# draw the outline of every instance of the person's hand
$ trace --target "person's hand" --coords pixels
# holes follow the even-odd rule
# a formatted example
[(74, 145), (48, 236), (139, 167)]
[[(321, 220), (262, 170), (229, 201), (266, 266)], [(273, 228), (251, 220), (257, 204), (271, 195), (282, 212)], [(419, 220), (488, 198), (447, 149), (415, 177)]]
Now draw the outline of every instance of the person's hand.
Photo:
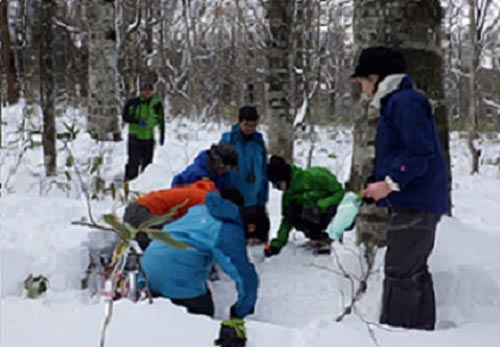
[(266, 244), (264, 248), (264, 253), (265, 257), (270, 257), (276, 255), (277, 255), (280, 253), (281, 249), (276, 247), (271, 246), (270, 244)]
[(376, 201), (386, 198), (392, 191), (385, 181), (381, 181), (377, 182), (368, 184), (367, 188), (363, 191), (363, 197), (367, 198), (371, 198), (375, 200)]
[(147, 125), (146, 121), (142, 120), (139, 120), (138, 125), (142, 127), (145, 127)]
[(221, 322), (221, 325), (218, 339), (214, 341), (215, 346), (228, 347), (245, 347), (247, 338), (244, 324), (244, 320), (240, 318), (233, 318)]

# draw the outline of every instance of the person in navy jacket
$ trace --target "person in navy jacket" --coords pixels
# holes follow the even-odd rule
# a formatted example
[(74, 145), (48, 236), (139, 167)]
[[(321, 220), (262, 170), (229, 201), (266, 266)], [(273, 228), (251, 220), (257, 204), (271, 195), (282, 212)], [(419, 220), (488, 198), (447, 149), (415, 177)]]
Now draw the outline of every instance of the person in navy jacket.
[(192, 164), (187, 167), (184, 171), (174, 176), (171, 186), (174, 187), (193, 183), (202, 179), (207, 179), (214, 182), (218, 190), (228, 189), (231, 188), (230, 178), (229, 175), (231, 171), (237, 170), (238, 162), (238, 152), (232, 145), (226, 144), (214, 145), (213, 144), (210, 149), (200, 152)]
[(269, 183), (267, 175), (267, 154), (265, 141), (261, 133), (256, 131), (259, 120), (259, 116), (255, 107), (251, 106), (245, 106), (239, 109), (239, 122), (232, 127), (231, 131), (223, 134), (220, 141), (221, 144), (226, 143), (234, 146), (238, 152), (238, 170), (230, 173), (230, 181), (232, 188), (238, 189), (244, 197), (245, 203), (245, 211), (247, 226), (247, 238), (251, 243), (260, 242), (267, 242), (269, 233), (270, 223), (266, 209), (269, 193)]
[(168, 231), (174, 239), (185, 242), (193, 249), (183, 250), (174, 249), (158, 241), (152, 241), (142, 257), (141, 264), (148, 280), (150, 289), (154, 295), (169, 298), (174, 304), (185, 306), (190, 313), (214, 316), (214, 306), (211, 295), (206, 285), (214, 260), (234, 280), (238, 294), (237, 301), (231, 308), (231, 317), (243, 318), (253, 312), (257, 300), (258, 278), (254, 267), (247, 258), (246, 243), (244, 235), (244, 227), (238, 206), (214, 192), (208, 192), (205, 205), (199, 205), (191, 207), (185, 216), (165, 226), (163, 230)]
[(395, 49), (383, 47), (371, 47), (362, 51), (353, 75), (361, 84), (362, 90), (371, 100), (370, 107), (374, 107), (379, 114), (376, 137), (376, 158), (372, 181), (363, 192), (364, 197), (376, 200), (378, 205), (389, 208), (389, 219), (387, 237), (387, 251), (385, 259), (385, 274), (383, 300), (380, 323), (409, 328), (432, 330), (435, 325), (435, 302), (432, 278), (428, 270), (427, 260), (434, 246), (436, 227), (442, 214), (448, 211), (449, 205), (448, 193), (449, 189), (448, 173), (443, 149), (433, 117), (432, 106), (425, 96), (414, 90), (412, 81), (406, 73), (406, 64), (402, 53)]

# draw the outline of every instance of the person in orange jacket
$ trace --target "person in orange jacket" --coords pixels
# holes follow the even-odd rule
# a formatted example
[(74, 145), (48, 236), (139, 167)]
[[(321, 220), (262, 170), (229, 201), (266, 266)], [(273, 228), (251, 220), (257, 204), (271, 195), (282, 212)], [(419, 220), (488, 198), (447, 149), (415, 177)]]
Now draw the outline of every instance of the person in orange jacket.
[[(186, 203), (177, 210), (171, 219), (175, 220), (185, 215), (190, 207), (197, 205), (204, 204), (207, 193), (211, 191), (218, 192), (213, 181), (208, 180), (200, 180), (191, 184), (169, 189), (157, 190), (140, 197), (134, 202), (127, 206), (123, 217), (123, 221), (137, 228), (142, 223), (155, 217), (168, 213), (171, 209), (184, 203)], [(138, 232), (136, 239), (142, 249), (145, 250), (150, 242), (150, 240), (144, 232)], [(161, 229), (164, 225), (158, 225), (153, 228)]]

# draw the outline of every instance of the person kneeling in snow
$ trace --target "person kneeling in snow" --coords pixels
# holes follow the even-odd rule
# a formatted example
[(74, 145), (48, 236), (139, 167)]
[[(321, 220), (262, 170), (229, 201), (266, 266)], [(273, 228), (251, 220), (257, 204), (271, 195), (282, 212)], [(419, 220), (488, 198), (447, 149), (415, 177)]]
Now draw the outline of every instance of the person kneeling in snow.
[(268, 170), (268, 176), (274, 187), (284, 192), (282, 196), (282, 220), (278, 232), (277, 238), (273, 239), (264, 251), (267, 257), (278, 254), (288, 241), (289, 234), (292, 228), (302, 231), (311, 241), (312, 246), (316, 248), (318, 254), (330, 252), (330, 243), (328, 235), (324, 232), (333, 217), (336, 213), (337, 207), (344, 195), (344, 190), (334, 174), (322, 167), (312, 167), (304, 170), (291, 163), (287, 163), (284, 158), (277, 156), (271, 156)]
[(230, 172), (235, 171), (238, 166), (238, 151), (234, 146), (227, 144), (221, 144), (217, 145), (213, 144), (210, 149), (200, 152), (192, 164), (188, 166), (185, 170), (174, 177), (171, 185), (174, 187), (192, 183), (201, 179), (208, 179), (214, 182), (218, 190), (231, 188), (230, 177)]
[[(232, 306), (230, 312), (232, 318), (243, 318), (253, 312), (257, 297), (258, 279), (255, 269), (248, 259), (244, 234), (244, 227), (238, 206), (229, 200), (235, 200), (236, 193), (226, 199), (213, 192), (208, 192), (205, 204), (191, 207), (186, 215), (180, 219), (167, 225), (163, 229), (171, 234), (173, 238), (189, 245), (192, 249), (184, 250), (174, 249), (158, 241), (152, 241), (142, 257), (141, 263), (149, 283), (150, 290), (154, 295), (169, 298), (174, 304), (186, 307), (189, 312), (195, 314), (204, 314), (212, 317), (214, 313), (214, 306), (211, 294), (206, 283), (215, 260), (235, 282), (238, 294), (237, 302)], [(238, 193), (240, 202), (242, 202), (241, 194)]]
[[(173, 208), (183, 204), (172, 217), (173, 220), (178, 219), (186, 214), (189, 208), (195, 205), (204, 204), (207, 193), (211, 191), (217, 191), (213, 182), (208, 180), (201, 180), (185, 186), (175, 188), (153, 191), (139, 198), (134, 202), (127, 206), (123, 217), (123, 221), (137, 228), (143, 223), (153, 218), (167, 214)], [(144, 232), (139, 232), (136, 237), (140, 247), (145, 250), (151, 241)], [(152, 228), (161, 229), (164, 225), (159, 225)]]

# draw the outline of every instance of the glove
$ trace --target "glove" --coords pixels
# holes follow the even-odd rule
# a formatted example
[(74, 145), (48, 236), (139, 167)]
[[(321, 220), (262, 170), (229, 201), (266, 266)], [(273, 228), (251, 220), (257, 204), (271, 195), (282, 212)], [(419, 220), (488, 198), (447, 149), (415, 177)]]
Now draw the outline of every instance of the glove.
[(302, 215), (303, 219), (313, 223), (315, 224), (319, 224), (321, 220), (321, 210), (318, 205), (314, 205), (310, 207), (304, 207), (302, 211)]
[(139, 120), (138, 125), (142, 127), (144, 127), (148, 124), (143, 120)]
[(232, 318), (228, 320), (222, 321), (218, 340), (213, 341), (215, 346), (228, 347), (245, 347), (247, 338), (244, 324), (244, 320), (239, 318)]
[(281, 248), (271, 246), (270, 244), (266, 244), (264, 248), (264, 253), (265, 257), (269, 257), (280, 254)]

